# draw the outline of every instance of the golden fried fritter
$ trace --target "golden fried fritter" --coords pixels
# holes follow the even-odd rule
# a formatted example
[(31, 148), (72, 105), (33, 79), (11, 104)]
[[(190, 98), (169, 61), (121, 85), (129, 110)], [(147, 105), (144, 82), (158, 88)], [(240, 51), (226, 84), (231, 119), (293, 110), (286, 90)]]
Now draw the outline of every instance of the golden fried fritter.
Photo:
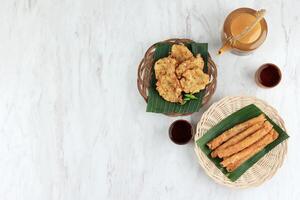
[(170, 74), (174, 74), (177, 63), (176, 59), (170, 57), (167, 57), (160, 59), (155, 63), (154, 67), (156, 79), (159, 79), (161, 76)]
[(176, 69), (176, 73), (179, 79), (181, 77), (183, 73), (187, 70), (198, 68), (202, 70), (203, 70), (204, 64), (204, 62), (201, 56), (199, 54), (195, 57), (193, 57), (181, 63)]
[(155, 72), (155, 76), (157, 80), (156, 85), (156, 89), (161, 97), (167, 101), (175, 103), (183, 103), (182, 93), (196, 93), (205, 88), (209, 81), (209, 76), (203, 72), (204, 62), (200, 54), (194, 57), (190, 50), (185, 46), (181, 44), (180, 45), (174, 44), (171, 49), (171, 56), (160, 59), (155, 63), (154, 68)]
[(174, 44), (171, 49), (171, 57), (175, 58), (179, 63), (180, 63), (193, 57), (193, 54), (191, 52), (185, 45), (181, 44)]
[(182, 79), (181, 77), (180, 82), (182, 88), (185, 93), (196, 93), (205, 88), (205, 87), (209, 82), (209, 76), (203, 72), (200, 68), (195, 68), (197, 69), (193, 69), (185, 71), (182, 75)]
[(183, 101), (181, 93), (182, 91), (180, 84), (175, 74), (175, 73), (164, 76), (161, 76), (158, 80), (156, 84), (157, 87), (156, 88), (159, 94), (166, 100), (170, 102), (177, 102), (182, 103)]

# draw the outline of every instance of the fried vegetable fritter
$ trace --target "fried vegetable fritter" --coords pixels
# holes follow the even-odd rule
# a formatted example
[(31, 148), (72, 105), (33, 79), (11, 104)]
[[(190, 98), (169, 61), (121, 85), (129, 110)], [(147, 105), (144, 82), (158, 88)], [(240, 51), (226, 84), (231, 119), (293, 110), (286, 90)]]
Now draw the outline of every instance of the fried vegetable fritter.
[(154, 66), (156, 79), (158, 79), (162, 76), (166, 75), (173, 74), (175, 73), (175, 69), (177, 65), (177, 63), (176, 59), (169, 57), (167, 57), (157, 60)]
[(183, 103), (183, 93), (192, 94), (196, 93), (205, 88), (205, 87), (209, 82), (209, 76), (203, 72), (204, 62), (200, 54), (194, 57), (190, 50), (185, 46), (181, 44), (174, 44), (171, 49), (171, 53), (170, 56), (160, 59), (156, 62), (154, 66), (155, 76), (157, 80), (156, 85), (156, 89), (161, 97), (167, 101), (177, 103)]
[(198, 68), (202, 70), (203, 70), (204, 64), (204, 62), (201, 56), (199, 54), (195, 57), (193, 57), (181, 63), (176, 69), (176, 73), (179, 79), (180, 77), (181, 79), (182, 74), (187, 70)]
[(181, 44), (174, 44), (171, 49), (171, 57), (175, 58), (179, 63), (180, 63), (193, 57), (193, 54), (191, 52), (185, 45)]
[(182, 90), (179, 81), (176, 76), (175, 73), (164, 76), (161, 76), (158, 80), (156, 84), (157, 87), (156, 88), (159, 94), (166, 100), (172, 102), (177, 102), (181, 103), (183, 102), (182, 95)]
[(187, 70), (182, 74), (182, 78), (180, 79), (180, 83), (182, 88), (185, 93), (192, 93), (192, 94), (196, 93), (205, 88), (205, 87), (209, 82), (209, 76), (202, 71), (201, 69), (197, 68), (195, 69)]

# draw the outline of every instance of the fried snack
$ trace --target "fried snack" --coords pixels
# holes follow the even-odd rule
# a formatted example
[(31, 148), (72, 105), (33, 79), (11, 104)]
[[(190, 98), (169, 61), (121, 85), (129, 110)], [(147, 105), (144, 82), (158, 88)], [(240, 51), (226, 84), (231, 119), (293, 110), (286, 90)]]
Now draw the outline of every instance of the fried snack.
[(269, 133), (273, 126), (272, 125), (269, 121), (265, 121), (263, 127), (251, 135), (247, 137), (243, 140), (223, 150), (222, 150), (218, 153), (218, 157), (222, 158), (230, 156), (244, 149), (253, 144), (262, 138)]
[(157, 62), (156, 60), (154, 67), (156, 79), (160, 79), (162, 76), (167, 75), (174, 74), (177, 63), (176, 59), (170, 57), (166, 57), (161, 59), (160, 58)]
[(166, 100), (170, 102), (177, 102), (182, 103), (183, 101), (181, 91), (182, 93), (182, 90), (179, 82), (175, 74), (169, 74), (171, 75), (161, 76), (158, 80), (156, 84), (157, 87), (156, 88), (160, 96), (161, 96)]
[(181, 44), (174, 44), (171, 49), (171, 57), (174, 58), (180, 63), (193, 57), (193, 54), (191, 52), (185, 45)]
[(177, 63), (176, 59), (170, 57), (166, 57), (161, 59), (160, 59), (155, 63), (154, 67), (156, 79), (157, 79), (156, 88), (159, 94), (166, 100), (172, 102), (177, 102), (181, 103), (183, 102), (181, 93), (182, 91), (180, 84), (175, 74), (175, 70)]
[(253, 156), (250, 154), (249, 155), (241, 159), (236, 162), (228, 164), (228, 166), (226, 168), (227, 171), (230, 172), (234, 171), (236, 169), (246, 161)]
[(180, 83), (184, 92), (193, 94), (196, 93), (205, 88), (205, 87), (209, 82), (209, 76), (206, 74), (200, 69), (194, 69), (192, 70), (188, 70), (182, 74), (182, 78), (180, 79)]
[(171, 53), (169, 57), (162, 58), (155, 62), (154, 68), (155, 76), (157, 80), (156, 84), (156, 88), (161, 97), (170, 102), (177, 103), (183, 103), (182, 93), (192, 94), (196, 93), (205, 88), (209, 81), (209, 76), (203, 72), (204, 62), (200, 54), (194, 57), (190, 50), (186, 46), (182, 44), (174, 44), (171, 49)]
[(226, 148), (239, 142), (248, 136), (261, 128), (264, 122), (262, 121), (255, 124), (244, 131), (233, 137), (221, 145), (212, 152), (211, 155), (214, 158), (218, 156), (218, 153)]
[(248, 159), (260, 151), (268, 145), (277, 139), (279, 135), (273, 128), (271, 131), (260, 140), (250, 146), (238, 153), (222, 161), (221, 164), (224, 167), (228, 167), (228, 171), (232, 171), (238, 167), (244, 162), (246, 161), (245, 158), (249, 158)]
[(208, 147), (212, 150), (216, 149), (216, 148), (224, 142), (241, 132), (245, 130), (251, 126), (259, 122), (264, 121), (265, 121), (265, 116), (262, 114), (257, 117), (251, 119), (235, 126), (232, 128), (226, 131), (208, 143), (207, 144)]
[(188, 70), (195, 69), (199, 69), (203, 70), (204, 64), (204, 62), (200, 54), (199, 54), (195, 57), (193, 57), (181, 63), (176, 69), (176, 74), (179, 79), (183, 76), (181, 75)]

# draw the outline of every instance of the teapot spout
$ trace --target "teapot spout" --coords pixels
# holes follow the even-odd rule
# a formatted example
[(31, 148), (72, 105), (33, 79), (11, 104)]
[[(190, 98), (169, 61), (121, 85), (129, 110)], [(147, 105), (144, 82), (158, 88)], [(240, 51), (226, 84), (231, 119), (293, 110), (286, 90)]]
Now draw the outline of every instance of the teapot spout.
[(227, 51), (232, 49), (232, 47), (227, 43), (229, 42), (225, 42), (221, 48), (219, 49), (218, 54), (219, 55), (220, 55)]

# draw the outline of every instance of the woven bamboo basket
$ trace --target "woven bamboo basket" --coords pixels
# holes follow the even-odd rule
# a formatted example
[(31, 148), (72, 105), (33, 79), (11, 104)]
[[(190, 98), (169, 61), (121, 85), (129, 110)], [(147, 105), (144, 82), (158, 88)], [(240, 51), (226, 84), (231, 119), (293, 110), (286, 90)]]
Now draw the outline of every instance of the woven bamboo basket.
[[(137, 87), (138, 87), (139, 92), (146, 102), (147, 102), (148, 96), (148, 90), (150, 83), (153, 71), (152, 69), (154, 64), (154, 60), (153, 58), (157, 43), (155, 43), (147, 50), (144, 57), (141, 61), (138, 67)], [(216, 89), (217, 81), (217, 68), (210, 55), (208, 55), (208, 62), (207, 64), (208, 68), (208, 72), (207, 72), (210, 77), (210, 83), (206, 86), (205, 93), (205, 94), (202, 101), (202, 106), (206, 104), (210, 99), (214, 93)], [(172, 45), (175, 44), (181, 44), (190, 42), (194, 42), (192, 40), (188, 39), (178, 39), (174, 38), (176, 39), (171, 39), (160, 42), (158, 43), (168, 43)], [(189, 115), (193, 113), (184, 114), (176, 113), (167, 113), (168, 116), (180, 116)]]
[(286, 131), (283, 121), (276, 110), (263, 101), (258, 99), (254, 97), (226, 97), (218, 102), (213, 104), (203, 115), (201, 119), (197, 125), (196, 133), (194, 138), (195, 144), (195, 151), (198, 157), (199, 162), (202, 167), (207, 174), (215, 181), (220, 184), (231, 187), (236, 188), (245, 188), (257, 186), (261, 184), (272, 177), (280, 167), (281, 167), (287, 152), (287, 140), (278, 145), (256, 163), (243, 174), (239, 179), (232, 183), (197, 146), (196, 141), (208, 131), (212, 127), (225, 118), (236, 111), (250, 104), (254, 104), (267, 114), (273, 121)]

